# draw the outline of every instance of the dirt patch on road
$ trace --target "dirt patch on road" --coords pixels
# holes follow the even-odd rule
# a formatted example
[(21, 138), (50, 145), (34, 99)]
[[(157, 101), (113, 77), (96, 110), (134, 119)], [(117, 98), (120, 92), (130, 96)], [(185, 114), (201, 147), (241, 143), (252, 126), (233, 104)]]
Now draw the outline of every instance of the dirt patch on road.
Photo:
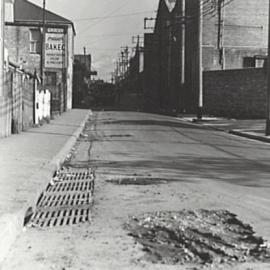
[(152, 185), (167, 184), (169, 181), (163, 179), (157, 178), (148, 178), (138, 177), (134, 177), (132, 178), (122, 178), (112, 179), (106, 180), (106, 182), (118, 185)]
[(104, 136), (106, 139), (106, 137), (113, 138), (125, 138), (134, 137), (132, 135), (128, 134), (114, 134), (112, 135)]
[(132, 217), (125, 227), (136, 240), (136, 241), (142, 245), (145, 252), (145, 259), (153, 263), (172, 264), (170, 265), (183, 264), (211, 264), (211, 265), (228, 263), (263, 262), (270, 262), (270, 253), (269, 244), (266, 244), (263, 238), (255, 236), (252, 226), (243, 223), (233, 214), (225, 210), (213, 211), (204, 210), (192, 211), (184, 210), (180, 212), (164, 212), (148, 213), (138, 217)]

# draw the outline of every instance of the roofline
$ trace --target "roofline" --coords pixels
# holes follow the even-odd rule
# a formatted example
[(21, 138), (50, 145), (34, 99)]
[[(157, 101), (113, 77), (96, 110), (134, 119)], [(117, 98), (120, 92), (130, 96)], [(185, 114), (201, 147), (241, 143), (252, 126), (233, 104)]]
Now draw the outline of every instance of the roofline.
[[(68, 24), (72, 25), (72, 30), (73, 28), (74, 35), (76, 35), (75, 27), (73, 22), (71, 20), (67, 19), (66, 18), (46, 9), (45, 10), (45, 11), (64, 20), (64, 21), (59, 22), (59, 24), (61, 23), (63, 25), (68, 25)], [(16, 21), (15, 19), (15, 23), (18, 22), (38, 22), (42, 24), (43, 26), (43, 22), (41, 20), (35, 21), (28, 20)], [(27, 0), (25, 0), (25, 1), (34, 6), (42, 10), (43, 8), (40, 6), (34, 3)], [(56, 22), (54, 21), (46, 21), (46, 24), (53, 22), (51, 23), (57, 23), (57, 20)]]
[(169, 10), (168, 5), (167, 5), (165, 0), (160, 0), (159, 3), (157, 12), (155, 24), (153, 33), (154, 32), (155, 34), (157, 30), (157, 28), (158, 24), (157, 26), (158, 19), (159, 19), (161, 15), (160, 15), (162, 8), (162, 6), (165, 6), (166, 11), (169, 16), (171, 16), (173, 13), (174, 9), (171, 11)]
[[(45, 11), (54, 15), (68, 22), (73, 23), (68, 19), (51, 11), (47, 9), (45, 9)], [(34, 3), (27, 0), (23, 0), (34, 6), (42, 10), (44, 9), (40, 6)]]
[[(9, 22), (5, 22), (5, 25), (14, 26), (30, 26), (41, 27), (43, 26), (43, 22), (39, 20), (33, 21), (25, 20), (21, 20), (19, 21)], [(60, 26), (65, 27), (71, 25), (73, 30), (74, 35), (76, 36), (76, 33), (75, 28), (73, 23), (66, 23), (62, 21), (49, 21), (45, 22), (45, 27), (48, 26), (52, 26), (50, 27), (56, 26)]]

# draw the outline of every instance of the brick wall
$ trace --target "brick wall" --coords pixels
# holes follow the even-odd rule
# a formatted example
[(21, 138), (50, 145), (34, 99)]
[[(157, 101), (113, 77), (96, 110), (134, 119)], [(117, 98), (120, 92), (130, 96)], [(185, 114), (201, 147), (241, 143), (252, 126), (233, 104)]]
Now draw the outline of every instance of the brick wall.
[(11, 121), (12, 121), (11, 117), (12, 113), (12, 101), (9, 97), (1, 96), (0, 97), (0, 138), (9, 136), (10, 134), (11, 136)]
[(265, 48), (267, 47), (268, 27), (268, 14), (269, 0), (234, 0), (226, 7), (225, 16), (225, 30), (224, 43), (225, 47), (229, 46), (246, 47), (254, 47)]
[(34, 74), (35, 68), (39, 74), (40, 70), (40, 54), (31, 54), (30, 51), (30, 27), (24, 26), (16, 26), (6, 25), (5, 28), (5, 44), (8, 49), (9, 57), (12, 62), (17, 64), (21, 66), (26, 70)]
[(29, 127), (33, 125), (33, 116), (34, 98), (33, 96), (35, 79), (29, 75), (20, 70), (13, 67), (9, 67), (9, 69), (5, 71), (4, 78), (4, 96), (0, 98), (0, 138), (8, 136), (12, 133), (18, 133), (29, 128)]
[[(40, 75), (40, 64), (41, 58), (40, 54), (36, 53), (30, 53), (30, 29), (37, 28), (29, 26), (5, 25), (5, 44), (8, 49), (10, 61), (17, 64), (21, 67), (28, 72), (34, 73), (36, 69), (38, 75)], [(68, 47), (69, 53), (69, 57), (68, 61), (64, 60), (68, 63), (68, 68), (59, 69), (45, 68), (44, 71), (53, 72), (56, 74), (56, 85), (46, 85), (46, 79), (45, 82), (45, 88), (50, 90), (52, 95), (52, 111), (57, 113), (61, 113), (67, 109), (67, 108), (71, 109), (72, 91), (72, 85), (73, 59), (73, 49), (70, 43)], [(42, 85), (40, 84), (38, 89), (42, 90)], [(71, 40), (68, 42), (73, 44)], [(69, 37), (72, 39), (73, 36)]]
[(239, 69), (237, 70), (215, 71), (208, 71), (204, 72), (204, 112), (207, 114), (218, 116), (240, 118), (264, 118), (266, 114), (266, 88), (267, 84), (266, 79), (266, 74), (264, 69)]
[[(268, 23), (268, 6), (269, 2), (266, 0), (235, 0), (226, 6), (225, 15), (225, 22), (223, 46), (225, 50), (225, 69), (238, 69), (243, 68), (243, 63), (244, 57), (252, 57), (256, 55), (266, 55)], [(186, 27), (186, 88), (180, 97), (184, 105), (184, 109), (188, 112), (196, 112), (197, 108), (198, 98), (196, 86), (196, 80), (199, 76), (196, 73), (196, 66), (198, 66), (198, 60), (196, 57), (196, 51), (198, 46), (198, 42), (196, 38), (198, 34), (198, 24), (194, 11), (198, 5), (198, 0), (190, 0), (186, 2), (186, 9), (187, 15), (193, 16), (193, 19), (187, 22)], [(211, 15), (204, 16), (203, 33), (203, 67), (205, 71), (210, 70), (221, 70), (220, 55), (217, 47), (218, 33), (218, 15), (215, 16)]]

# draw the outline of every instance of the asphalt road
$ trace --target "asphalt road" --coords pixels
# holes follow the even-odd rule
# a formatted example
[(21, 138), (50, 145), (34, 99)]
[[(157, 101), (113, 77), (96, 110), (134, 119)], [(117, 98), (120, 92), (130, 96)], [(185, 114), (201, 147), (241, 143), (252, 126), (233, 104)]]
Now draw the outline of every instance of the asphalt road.
[[(165, 210), (174, 211), (185, 209), (226, 209), (238, 215), (241, 220), (252, 225), (257, 234), (270, 241), (269, 219), (270, 199), (269, 195), (270, 187), (270, 145), (242, 138), (180, 121), (170, 117), (140, 113), (124, 112), (96, 112), (88, 124), (82, 140), (77, 144), (76, 157), (70, 162), (74, 166), (90, 166), (95, 168), (97, 177), (92, 223), (73, 227), (42, 230), (34, 229), (27, 230), (17, 241), (2, 269), (133, 269), (189, 269), (181, 266), (152, 265), (139, 259), (144, 255), (142, 249), (127, 233), (122, 226), (130, 216), (146, 212)], [(125, 177), (142, 178), (159, 178), (168, 182), (159, 185), (137, 186), (114, 185), (106, 181), (120, 179)], [(257, 269), (269, 269), (269, 264), (245, 264), (234, 266), (221, 266), (215, 269), (246, 269), (250, 267)]]

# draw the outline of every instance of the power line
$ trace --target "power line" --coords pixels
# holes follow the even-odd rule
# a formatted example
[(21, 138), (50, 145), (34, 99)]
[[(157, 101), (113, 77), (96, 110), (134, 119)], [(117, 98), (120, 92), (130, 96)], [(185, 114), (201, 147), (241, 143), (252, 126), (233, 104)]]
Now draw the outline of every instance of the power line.
[[(125, 1), (122, 2), (120, 6), (118, 6), (116, 10), (115, 8), (114, 10), (110, 12), (106, 15), (103, 17), (107, 17), (112, 15), (119, 11), (119, 10), (124, 8), (125, 7), (129, 4), (129, 2), (125, 0)], [(100, 23), (107, 19), (108, 18), (102, 18), (104, 19), (99, 19), (98, 21), (91, 25), (88, 25), (87, 28), (84, 29), (80, 34), (85, 32), (86, 31), (87, 31)]]
[(78, 22), (83, 21), (88, 21), (95, 20), (106, 19), (115, 18), (126, 17), (139, 15), (144, 14), (152, 13), (157, 12), (153, 10), (149, 10), (149, 11), (136, 12), (132, 13), (128, 13), (116, 15), (108, 16), (92, 17), (78, 19), (74, 19), (72, 20)]
[(122, 33), (108, 34), (92, 35), (82, 36), (79, 38), (98, 37), (111, 37), (126, 36), (134, 35), (137, 33), (131, 32), (127, 33)]

